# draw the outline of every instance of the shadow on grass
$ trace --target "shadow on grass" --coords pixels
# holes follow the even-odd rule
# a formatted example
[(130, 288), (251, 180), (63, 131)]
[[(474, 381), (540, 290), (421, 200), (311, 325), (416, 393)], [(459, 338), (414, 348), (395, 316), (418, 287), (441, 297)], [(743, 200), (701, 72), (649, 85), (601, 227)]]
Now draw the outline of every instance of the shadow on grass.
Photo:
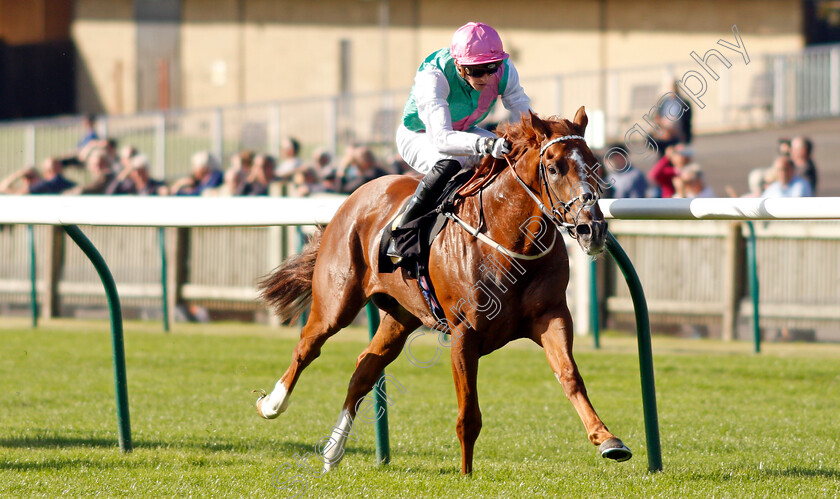
[[(292, 456), (309, 452), (314, 452), (314, 443), (304, 442), (280, 442), (262, 439), (245, 442), (234, 443), (223, 441), (181, 441), (165, 442), (158, 440), (150, 440), (141, 438), (133, 441), (133, 449), (189, 449), (210, 452), (264, 451), (276, 454)], [(119, 450), (117, 438), (81, 437), (62, 436), (49, 434), (15, 438), (0, 438), (0, 448), (39, 449), (101, 448)], [(366, 447), (348, 446), (344, 453), (351, 455), (373, 456), (375, 449)]]
[(784, 477), (816, 477), (829, 478), (835, 480), (840, 480), (840, 470), (828, 469), (810, 469), (798, 467), (792, 467), (792, 468), (780, 470), (772, 470), (774, 469), (762, 470), (765, 474), (773, 476)]
[[(461, 476), (460, 464), (456, 464), (450, 467), (439, 467), (436, 469), (432, 466), (418, 466), (402, 467), (391, 464), (385, 466), (376, 467), (377, 472), (386, 473), (398, 474), (406, 473), (418, 475), (429, 476), (435, 475), (442, 476)], [(462, 475), (466, 478), (472, 478), (473, 475)]]
[(118, 451), (118, 442), (116, 439), (96, 438), (79, 438), (55, 436), (52, 435), (48, 436), (38, 436), (18, 438), (4, 438), (0, 439), (0, 448), (50, 448), (73, 447), (106, 448), (113, 448)]

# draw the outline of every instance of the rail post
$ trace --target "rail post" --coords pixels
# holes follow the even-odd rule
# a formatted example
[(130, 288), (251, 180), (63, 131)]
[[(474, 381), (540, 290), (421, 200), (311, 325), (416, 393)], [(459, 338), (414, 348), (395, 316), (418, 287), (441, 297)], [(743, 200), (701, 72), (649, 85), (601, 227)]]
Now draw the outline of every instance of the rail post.
[(169, 333), (170, 329), (169, 313), (168, 300), (168, 287), (167, 283), (168, 277), (166, 253), (165, 228), (163, 227), (158, 227), (158, 239), (161, 262), (161, 290), (162, 310), (164, 331)]
[(590, 326), (593, 334), (594, 348), (599, 350), (600, 346), (600, 339), (599, 308), (598, 301), (597, 278), (597, 266), (595, 260), (591, 260), (589, 264), (590, 292)]
[(132, 449), (124, 349), (123, 330), (120, 301), (114, 279), (104, 260), (101, 255), (92, 243), (76, 225), (62, 225), (63, 229), (80, 248), (90, 260), (99, 275), (105, 289), (109, 307), (112, 338), (112, 347), (114, 366), (116, 400), (120, 450), (129, 453)]
[(624, 276), (629, 288), (634, 307), (637, 330), (644, 418), (648, 458), (648, 468), (650, 472), (662, 471), (662, 462), (654, 377), (648, 310), (642, 286), (634, 267), (625, 252), (611, 233), (607, 232), (606, 246)]
[(760, 353), (761, 349), (761, 337), (759, 323), (759, 284), (757, 275), (756, 242), (754, 227), (751, 221), (746, 222), (749, 234), (747, 241), (747, 262), (749, 289), (751, 294), (753, 322), (754, 353)]
[(30, 253), (30, 294), (32, 323), (32, 328), (37, 328), (38, 324), (37, 284), (36, 282), (37, 274), (37, 268), (34, 231), (33, 225), (27, 225), (28, 237), (28, 242)]

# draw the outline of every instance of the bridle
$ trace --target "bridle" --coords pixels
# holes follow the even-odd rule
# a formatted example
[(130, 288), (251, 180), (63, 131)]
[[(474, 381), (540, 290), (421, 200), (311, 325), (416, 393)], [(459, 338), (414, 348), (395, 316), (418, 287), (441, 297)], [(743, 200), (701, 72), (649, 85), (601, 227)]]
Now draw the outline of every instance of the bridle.
[[(576, 230), (579, 215), (585, 210), (592, 207), (598, 201), (598, 194), (589, 192), (583, 193), (567, 202), (563, 202), (557, 194), (552, 190), (547, 178), (546, 169), (542, 157), (548, 147), (559, 142), (576, 139), (585, 140), (581, 135), (567, 135), (548, 140), (541, 145), (539, 156), (540, 193), (538, 193), (521, 179), (516, 171), (515, 165), (511, 163), (510, 159), (506, 154), (505, 159), (514, 176), (538, 206), (543, 215), (551, 221), (559, 231), (566, 231), (573, 239), (577, 239), (578, 235)], [(486, 244), (511, 257), (524, 260), (537, 260), (550, 253), (554, 247), (556, 240), (556, 231), (550, 245), (537, 254), (533, 255), (525, 255), (508, 250), (481, 232), (481, 222), (478, 228), (473, 227), (452, 212), (442, 212), (442, 215), (457, 223), (470, 234)], [(545, 189), (551, 204), (551, 209), (547, 208), (541, 199), (543, 189)], [(570, 215), (573, 223), (566, 222), (566, 215)], [(581, 207), (576, 212), (574, 211), (576, 203), (580, 203)]]
[[(576, 228), (578, 224), (578, 219), (584, 210), (592, 207), (598, 200), (598, 193), (585, 192), (567, 202), (562, 201), (559, 196), (552, 189), (547, 179), (546, 166), (543, 160), (543, 155), (548, 148), (557, 143), (569, 140), (586, 140), (581, 135), (567, 135), (544, 141), (540, 148), (538, 172), (540, 179), (540, 191), (536, 192), (533, 188), (524, 182), (516, 171), (516, 165), (512, 164), (509, 158), (505, 155), (505, 159), (515, 178), (536, 203), (540, 210), (555, 226), (559, 230), (565, 230), (573, 239), (577, 239)], [(544, 189), (551, 207), (550, 210), (542, 201), (543, 188)], [(566, 222), (567, 214), (572, 219), (572, 223)], [(575, 209), (575, 205), (580, 203), (580, 209)]]

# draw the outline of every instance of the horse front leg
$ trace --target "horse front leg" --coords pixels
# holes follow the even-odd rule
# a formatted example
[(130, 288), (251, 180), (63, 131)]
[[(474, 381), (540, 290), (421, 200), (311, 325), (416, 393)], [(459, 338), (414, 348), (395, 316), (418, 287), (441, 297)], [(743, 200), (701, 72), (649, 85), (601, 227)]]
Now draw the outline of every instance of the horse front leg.
[(602, 457), (623, 461), (630, 459), (632, 454), (622, 441), (610, 432), (595, 411), (588, 397), (584, 383), (573, 357), (573, 331), (571, 314), (565, 305), (559, 316), (547, 317), (539, 322), (533, 339), (544, 348), (549, 363), (558, 381), (564, 389), (565, 394), (574, 407), (585, 427), (589, 440), (599, 447)]
[(477, 376), (479, 355), (476, 348), (472, 348), (465, 344), (463, 335), (453, 341), (451, 349), (451, 360), (459, 411), (456, 426), (456, 431), (462, 448), (462, 474), (470, 474), (472, 470), (474, 447), (482, 426), (482, 421), (477, 392)]

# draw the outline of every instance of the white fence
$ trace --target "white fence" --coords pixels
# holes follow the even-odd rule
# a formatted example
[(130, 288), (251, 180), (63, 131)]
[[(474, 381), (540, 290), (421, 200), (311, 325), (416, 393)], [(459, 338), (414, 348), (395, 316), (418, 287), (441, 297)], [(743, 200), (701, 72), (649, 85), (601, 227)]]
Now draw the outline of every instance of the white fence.
[[(647, 294), (654, 328), (693, 324), (728, 332), (730, 337), (747, 337), (751, 318), (745, 282), (744, 235), (736, 220), (766, 220), (755, 224), (758, 238), (758, 272), (761, 285), (762, 326), (769, 328), (807, 328), (816, 331), (816, 339), (840, 340), (840, 221), (812, 219), (840, 219), (840, 201), (836, 198), (801, 199), (651, 200), (605, 200), (600, 203), (608, 217), (626, 219), (610, 221), (611, 229), (635, 264)], [(293, 223), (323, 223), (329, 220), (342, 199), (288, 199), (202, 198), (192, 199), (36, 196), (0, 196), (0, 223), (125, 225), (129, 227), (83, 227), (111, 267), (126, 308), (159, 311), (161, 304), (161, 257), (156, 226), (166, 226), (170, 311), (177, 303), (198, 304), (211, 308), (252, 314), (264, 309), (256, 300), (255, 280), (279, 264), (283, 256), (297, 249), (296, 230), (274, 226)], [(71, 313), (83, 307), (104, 309), (105, 297), (93, 268), (72, 244), (62, 245), (63, 233), (48, 227), (35, 227), (38, 297), (43, 315)], [(27, 230), (18, 224), (0, 231), (0, 249), (7, 257), (0, 265), (0, 314), (24, 310), (29, 302), (29, 259)], [(608, 258), (601, 259), (601, 311), (613, 324), (633, 320), (628, 291)], [(572, 275), (568, 293), (578, 333), (588, 332), (589, 264), (572, 242)], [(804, 218), (812, 221), (784, 221)]]

